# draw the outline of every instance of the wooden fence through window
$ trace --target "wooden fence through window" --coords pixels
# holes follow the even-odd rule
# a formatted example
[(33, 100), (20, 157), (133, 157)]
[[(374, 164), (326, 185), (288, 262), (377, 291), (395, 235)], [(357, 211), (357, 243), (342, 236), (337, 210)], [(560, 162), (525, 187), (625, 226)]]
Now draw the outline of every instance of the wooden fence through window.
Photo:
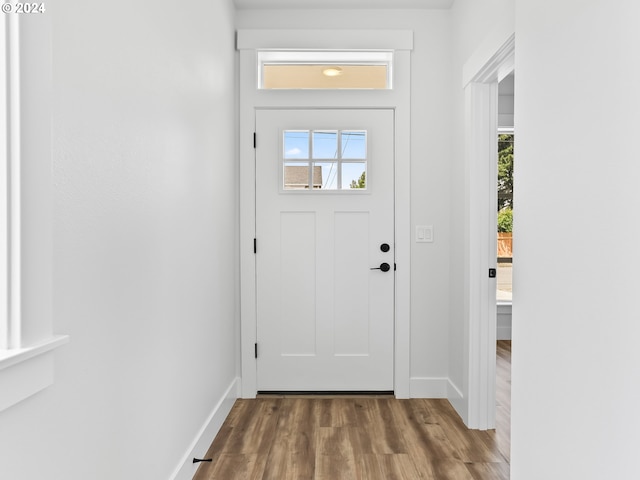
[(497, 254), (498, 258), (505, 258), (512, 259), (512, 246), (513, 248), (512, 233), (510, 232), (498, 232), (497, 247)]

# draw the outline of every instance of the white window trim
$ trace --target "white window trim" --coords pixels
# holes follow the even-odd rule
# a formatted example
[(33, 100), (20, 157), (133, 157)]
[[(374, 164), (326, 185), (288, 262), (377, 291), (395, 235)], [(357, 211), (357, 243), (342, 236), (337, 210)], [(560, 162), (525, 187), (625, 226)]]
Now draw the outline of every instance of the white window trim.
[(2, 204), (2, 223), (5, 228), (6, 236), (2, 241), (4, 257), (3, 274), (4, 279), (2, 298), (3, 304), (0, 337), (0, 348), (11, 349), (21, 346), (21, 271), (20, 267), (21, 249), (21, 147), (20, 84), (19, 26), (17, 15), (7, 15), (4, 23), (5, 29), (3, 33), (7, 47), (4, 51), (3, 68), (4, 97), (6, 115), (2, 142), (4, 152)]
[[(0, 148), (2, 152), (0, 174), (0, 225), (5, 233), (0, 240), (1, 263), (0, 298), (0, 412), (53, 384), (53, 357), (51, 353), (54, 349), (68, 342), (69, 336), (52, 335), (27, 345), (21, 336), (27, 320), (23, 318), (21, 308), (23, 300), (22, 251), (23, 240), (22, 235), (23, 212), (21, 206), (22, 165), (21, 144), (25, 140), (21, 126), (22, 95), (21, 88), (21, 54), (20, 15), (5, 15), (0, 22), (0, 36), (3, 40), (0, 52), (0, 87), (3, 93), (0, 100), (1, 111), (7, 112), (5, 117), (0, 120)], [(27, 30), (23, 36), (30, 35)]]
[[(14, 278), (17, 272), (13, 267), (17, 252), (11, 248), (15, 240), (11, 230), (21, 231), (14, 227), (14, 222), (19, 221), (19, 192), (14, 178), (19, 152), (15, 152), (19, 146), (19, 142), (14, 142), (13, 134), (15, 129), (19, 124), (18, 110), (14, 106), (15, 91), (19, 86), (19, 81), (16, 77), (18, 69), (16, 64), (19, 58), (17, 50), (17, 39), (18, 33), (17, 24), (11, 15), (6, 15), (0, 25), (0, 34), (3, 40), (0, 56), (1, 60), (0, 64), (1, 72), (0, 77), (1, 87), (4, 94), (0, 96), (0, 111), (7, 113), (0, 120), (1, 124), (0, 135), (0, 147), (2, 151), (2, 167), (0, 173), (0, 221), (1, 231), (7, 234), (0, 237), (0, 249), (2, 253), (0, 260), (0, 305), (2, 309), (0, 313), (0, 349), (8, 349), (16, 342), (13, 337), (14, 327), (13, 323), (14, 313), (12, 307), (14, 294), (20, 282)], [(13, 201), (16, 196), (18, 202)]]
[(66, 335), (55, 335), (44, 341), (21, 348), (17, 348), (9, 350), (0, 350), (0, 371), (28, 360), (42, 354), (44, 354), (61, 346), (69, 342), (69, 337)]

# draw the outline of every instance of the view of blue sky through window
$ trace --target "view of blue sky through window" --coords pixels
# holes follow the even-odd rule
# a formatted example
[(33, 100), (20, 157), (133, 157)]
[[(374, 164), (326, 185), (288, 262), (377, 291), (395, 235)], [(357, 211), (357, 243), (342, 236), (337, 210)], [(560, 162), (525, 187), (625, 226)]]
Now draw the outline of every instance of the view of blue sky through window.
[(284, 131), (284, 159), (309, 159), (309, 131)]

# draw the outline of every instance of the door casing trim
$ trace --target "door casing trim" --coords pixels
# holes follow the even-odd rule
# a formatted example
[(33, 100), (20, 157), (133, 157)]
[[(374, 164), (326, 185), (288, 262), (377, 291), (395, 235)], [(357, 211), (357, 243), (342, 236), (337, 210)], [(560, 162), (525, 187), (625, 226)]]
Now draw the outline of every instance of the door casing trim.
[(496, 414), (496, 353), (497, 323), (496, 280), (488, 278), (488, 269), (497, 267), (497, 241), (496, 237), (498, 100), (498, 82), (514, 69), (515, 57), (515, 35), (511, 32), (506, 36), (496, 37), (496, 50), (482, 51), (465, 65), (463, 85), (465, 92), (465, 170), (469, 187), (465, 211), (464, 316), (464, 364), (462, 396), (451, 398), (451, 403), (469, 428), (484, 430), (495, 428)]
[[(256, 279), (254, 241), (256, 231), (255, 194), (255, 151), (254, 147), (255, 113), (256, 109), (305, 108), (393, 109), (395, 113), (395, 164), (394, 181), (395, 251), (396, 257), (394, 367), (394, 390), (396, 398), (410, 398), (410, 316), (411, 268), (410, 259), (411, 237), (410, 204), (410, 49), (394, 50), (394, 90), (374, 91), (363, 90), (351, 91), (321, 91), (305, 90), (273, 91), (257, 89), (257, 49), (270, 47), (255, 40), (261, 31), (254, 31), (251, 46), (239, 50), (239, 120), (238, 137), (240, 209), (239, 214), (240, 302), (240, 349), (241, 397), (246, 398), (255, 398), (257, 391), (257, 377), (255, 351), (257, 324)], [(309, 33), (292, 29), (283, 48), (296, 48), (303, 40), (301, 36)], [(408, 31), (397, 31), (404, 39)], [(322, 47), (330, 49), (336, 46), (328, 44)]]

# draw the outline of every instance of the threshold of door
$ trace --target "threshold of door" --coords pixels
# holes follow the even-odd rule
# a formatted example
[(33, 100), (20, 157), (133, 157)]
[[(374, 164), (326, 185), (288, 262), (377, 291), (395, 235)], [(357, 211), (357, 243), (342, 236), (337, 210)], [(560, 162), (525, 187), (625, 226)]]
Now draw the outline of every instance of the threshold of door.
[(389, 391), (257, 391), (257, 398), (275, 397), (280, 398), (289, 398), (293, 397), (298, 398), (323, 398), (338, 397), (342, 398), (349, 397), (357, 397), (361, 398), (365, 397), (372, 398), (395, 398), (394, 391)]

